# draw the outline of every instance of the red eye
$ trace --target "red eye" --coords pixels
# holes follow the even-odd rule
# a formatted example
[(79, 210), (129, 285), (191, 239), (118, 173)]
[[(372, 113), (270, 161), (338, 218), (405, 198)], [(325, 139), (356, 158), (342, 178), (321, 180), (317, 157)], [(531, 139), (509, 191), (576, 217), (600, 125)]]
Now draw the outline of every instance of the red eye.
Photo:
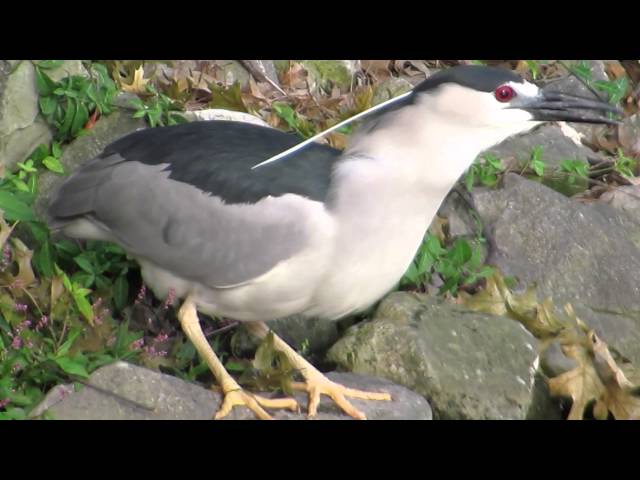
[(511, 86), (506, 85), (498, 87), (495, 91), (495, 97), (498, 101), (503, 102), (507, 102), (517, 95)]

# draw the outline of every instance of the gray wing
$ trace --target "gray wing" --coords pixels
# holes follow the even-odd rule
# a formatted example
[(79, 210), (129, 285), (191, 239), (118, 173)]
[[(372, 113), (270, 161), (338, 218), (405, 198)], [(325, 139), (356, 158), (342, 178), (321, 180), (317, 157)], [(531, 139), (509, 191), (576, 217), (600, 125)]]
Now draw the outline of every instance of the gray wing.
[(49, 207), (50, 223), (53, 228), (64, 228), (79, 219), (86, 219), (106, 233), (105, 237), (117, 242), (131, 254), (148, 260), (180, 277), (200, 282), (211, 287), (224, 287), (244, 283), (269, 271), (280, 262), (304, 250), (312, 234), (310, 214), (318, 211), (318, 202), (298, 195), (268, 196), (254, 203), (225, 204), (221, 199), (190, 184), (170, 178), (170, 173), (163, 164), (151, 165), (136, 161), (125, 161), (118, 153), (92, 160), (64, 183), (59, 189)]

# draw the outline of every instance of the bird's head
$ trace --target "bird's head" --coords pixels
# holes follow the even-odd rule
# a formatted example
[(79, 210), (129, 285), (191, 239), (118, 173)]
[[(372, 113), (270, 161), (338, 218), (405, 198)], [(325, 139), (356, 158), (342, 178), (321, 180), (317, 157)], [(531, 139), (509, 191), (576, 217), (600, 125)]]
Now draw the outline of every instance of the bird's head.
[(498, 68), (479, 66), (459, 66), (436, 73), (415, 88), (410, 102), (420, 109), (425, 109), (440, 122), (457, 125), (470, 131), (486, 131), (491, 144), (494, 133), (500, 136), (499, 141), (511, 135), (527, 131), (539, 123), (546, 121), (565, 121), (602, 124), (615, 124), (609, 113), (622, 113), (616, 107), (606, 102), (555, 92), (538, 86), (523, 79), (513, 72)]
[(513, 135), (525, 132), (544, 121), (564, 121), (609, 124), (617, 123), (610, 115), (622, 113), (617, 108), (606, 102), (555, 92), (526, 81), (514, 72), (498, 68), (479, 66), (458, 66), (436, 73), (415, 87), (413, 91), (370, 117), (354, 137), (347, 151), (355, 156), (362, 155), (374, 159), (382, 159), (404, 166), (409, 175), (426, 176), (430, 185), (437, 183), (449, 188), (475, 158), (478, 154)]

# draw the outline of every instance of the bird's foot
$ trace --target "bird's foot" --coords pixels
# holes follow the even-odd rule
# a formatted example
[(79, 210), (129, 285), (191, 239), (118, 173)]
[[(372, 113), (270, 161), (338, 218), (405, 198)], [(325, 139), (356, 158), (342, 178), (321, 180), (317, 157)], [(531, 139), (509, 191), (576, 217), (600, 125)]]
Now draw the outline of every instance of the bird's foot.
[(329, 395), (342, 410), (353, 418), (362, 420), (366, 419), (365, 414), (357, 409), (348, 401), (346, 397), (369, 400), (391, 401), (391, 396), (387, 393), (368, 392), (349, 388), (330, 380), (319, 371), (314, 368), (303, 372), (306, 382), (297, 382), (292, 384), (292, 388), (296, 390), (308, 391), (309, 397), (308, 417), (314, 417), (317, 413), (317, 408), (319, 404), (321, 394)]
[(262, 407), (278, 409), (283, 408), (288, 409), (295, 412), (299, 410), (299, 406), (296, 400), (292, 398), (285, 398), (271, 399), (249, 393), (240, 388), (227, 391), (224, 395), (224, 399), (220, 408), (214, 418), (217, 420), (223, 418), (229, 414), (234, 406), (245, 406), (251, 410), (259, 419), (266, 420), (270, 420), (273, 418)]

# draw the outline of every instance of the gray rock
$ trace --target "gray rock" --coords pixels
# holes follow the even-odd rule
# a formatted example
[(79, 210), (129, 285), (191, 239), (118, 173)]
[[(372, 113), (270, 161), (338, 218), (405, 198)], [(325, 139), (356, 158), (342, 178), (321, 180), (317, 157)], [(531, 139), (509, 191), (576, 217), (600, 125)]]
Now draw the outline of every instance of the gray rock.
[(31, 62), (26, 61), (12, 62), (3, 61), (0, 70), (0, 157), (2, 165), (9, 170), (13, 169), (16, 163), (24, 161), (40, 143), (48, 143), (52, 137), (50, 130), (44, 122), (38, 119), (38, 97), (35, 85), (35, 70)]
[(542, 158), (548, 166), (558, 167), (564, 159), (581, 160), (586, 163), (590, 160), (595, 161), (601, 160), (602, 157), (583, 145), (579, 145), (563, 133), (558, 125), (546, 124), (528, 133), (509, 138), (498, 145), (490, 149), (485, 153), (490, 153), (503, 160), (506, 165), (524, 165), (530, 160), (533, 151), (538, 145), (543, 147)]
[(55, 69), (47, 70), (47, 75), (55, 81), (58, 81), (68, 76), (80, 76), (89, 77), (89, 72), (85, 68), (80, 60), (65, 60), (61, 66)]
[[(326, 352), (338, 339), (338, 330), (336, 322), (319, 319), (311, 319), (297, 315), (269, 322), (269, 327), (292, 347), (298, 351), (314, 355)], [(244, 355), (255, 351), (260, 342), (243, 328), (236, 330), (231, 340), (233, 352)]]
[[(146, 128), (146, 123), (140, 119), (134, 119), (128, 111), (116, 111), (107, 116), (103, 117), (97, 122), (89, 135), (77, 138), (64, 150), (61, 160), (66, 172), (72, 172), (89, 160), (95, 157), (110, 143), (132, 132)], [(36, 203), (36, 213), (42, 217), (49, 200), (49, 195), (55, 185), (62, 181), (64, 177), (50, 172), (43, 172), (39, 178), (39, 193)]]
[(382, 302), (372, 321), (356, 325), (328, 352), (328, 359), (350, 371), (386, 378), (419, 393), (429, 400), (436, 419), (524, 419), (532, 408), (538, 408), (532, 404), (537, 357), (534, 338), (517, 323), (507, 318), (471, 312), (438, 298), (399, 292), (390, 295)]
[(248, 85), (250, 76), (249, 72), (241, 65), (241, 63), (235, 60), (220, 60), (215, 63), (219, 66), (219, 70), (216, 72), (215, 76), (217, 80), (222, 82), (228, 86), (232, 85), (237, 82), (239, 83), (241, 88), (243, 88)]
[(309, 84), (311, 89), (315, 90), (319, 88), (325, 89), (331, 85), (335, 85), (341, 88), (348, 88), (351, 84), (354, 75), (357, 70), (358, 65), (358, 61), (350, 60), (304, 60), (300, 62), (307, 70), (309, 75)]
[[(4, 167), (10, 170), (14, 168), (17, 162), (22, 162), (42, 143), (48, 144), (52, 138), (51, 130), (40, 116), (38, 104), (39, 98), (36, 88), (35, 75), (35, 69), (31, 61), (23, 60), (21, 61), (0, 61), (0, 158)], [(77, 61), (66, 60), (59, 68), (47, 70), (47, 74), (56, 81), (69, 75), (88, 75), (81, 62)]]
[(627, 155), (640, 156), (640, 113), (635, 114), (623, 119), (623, 123), (618, 127), (618, 136), (620, 143)]
[(207, 121), (216, 120), (235, 121), (247, 123), (250, 123), (261, 126), (272, 127), (266, 122), (257, 116), (242, 112), (234, 111), (223, 109), (204, 109), (206, 110), (188, 111), (181, 114), (189, 121)]
[[(68, 386), (55, 387), (32, 413), (33, 418), (46, 412), (55, 419), (66, 420), (147, 420), (174, 419), (205, 420), (211, 419), (220, 406), (222, 399), (221, 394), (192, 383), (186, 382), (172, 376), (122, 362), (100, 368), (89, 377), (88, 383), (96, 387), (86, 386), (76, 392)], [(422, 397), (388, 381), (353, 374), (331, 373), (328, 377), (353, 388), (389, 392), (393, 398), (392, 402), (380, 401), (352, 400), (353, 405), (365, 413), (369, 419), (411, 419), (430, 420), (432, 415), (429, 405)], [(329, 397), (322, 396), (316, 419), (338, 420), (351, 418), (342, 413)], [(296, 392), (295, 396), (302, 408), (301, 413), (279, 410), (270, 411), (276, 419), (301, 420), (306, 418), (307, 397), (303, 392)], [(245, 407), (235, 407), (226, 419), (239, 420), (254, 420), (254, 414)], [(268, 393), (260, 394), (266, 396), (272, 396)]]
[(496, 190), (477, 189), (474, 193), (474, 200), (480, 215), (491, 233), (489, 240), (491, 245), (489, 263), (495, 265), (506, 275), (515, 276), (523, 286), (536, 285), (539, 299), (551, 297), (559, 307), (570, 301), (579, 317), (598, 332), (608, 344), (616, 348), (634, 363), (640, 363), (640, 230), (637, 223), (627, 215), (604, 204), (585, 205), (563, 196), (544, 186), (514, 174), (505, 176), (504, 188)]
[(395, 97), (412, 89), (413, 85), (404, 78), (391, 77), (375, 85), (372, 101), (372, 105), (376, 105)]
[(611, 207), (626, 213), (631, 218), (640, 224), (640, 186), (636, 185), (630, 185), (626, 186), (619, 186), (605, 192), (598, 198), (598, 202), (605, 204)]

